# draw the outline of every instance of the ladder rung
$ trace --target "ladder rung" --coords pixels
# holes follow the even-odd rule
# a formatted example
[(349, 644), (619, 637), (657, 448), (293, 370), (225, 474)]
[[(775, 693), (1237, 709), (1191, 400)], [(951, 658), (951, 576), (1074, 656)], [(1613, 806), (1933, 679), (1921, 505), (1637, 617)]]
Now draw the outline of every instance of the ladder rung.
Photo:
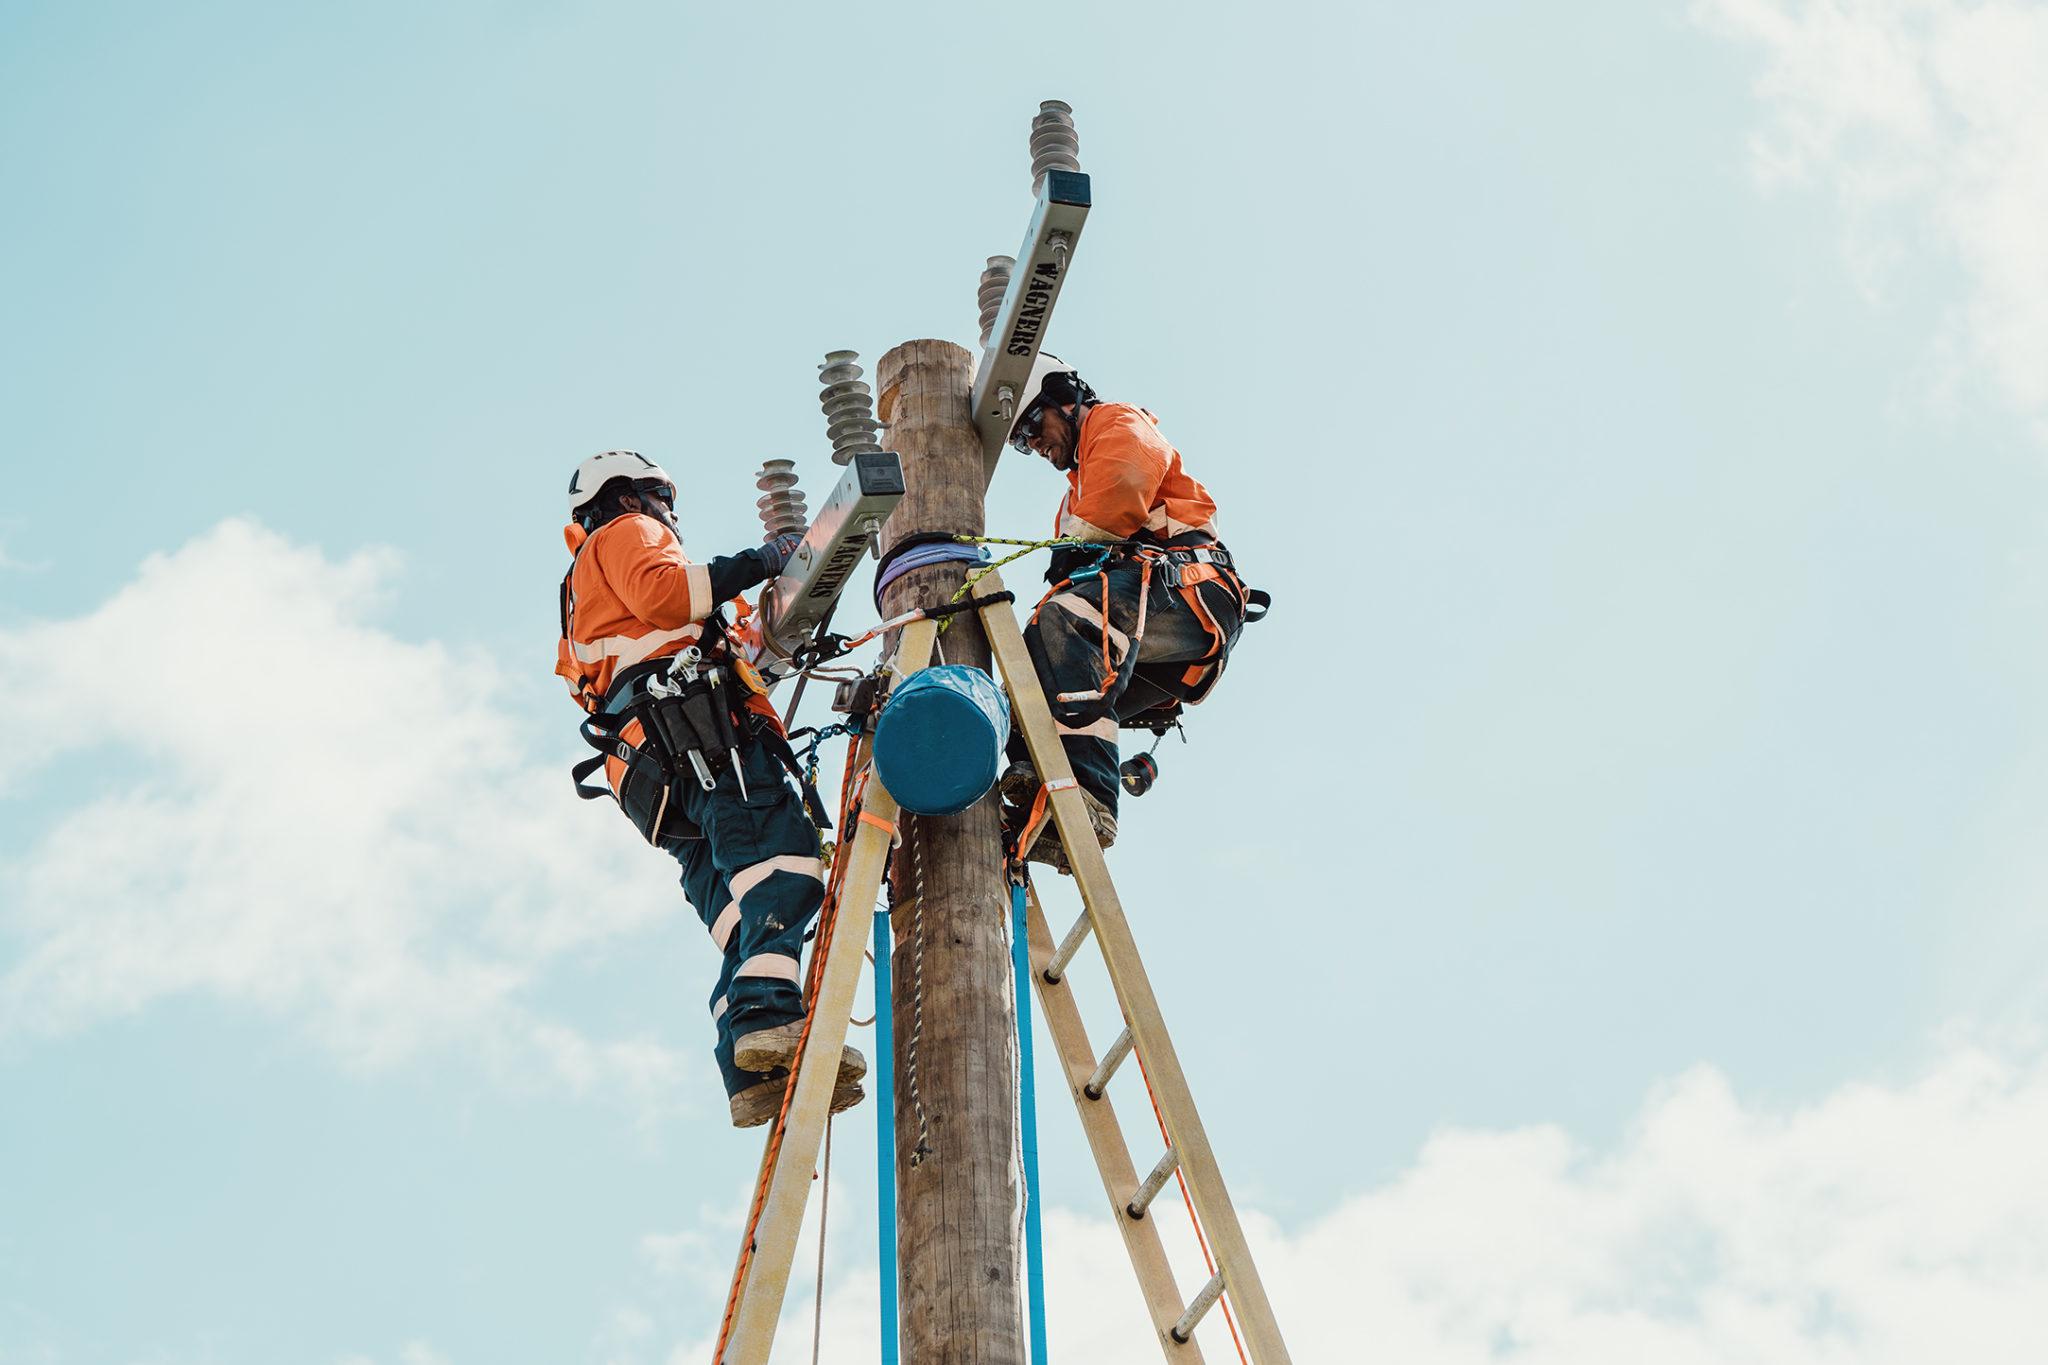
[(1126, 1212), (1134, 1219), (1143, 1218), (1148, 1208), (1174, 1173), (1178, 1164), (1178, 1155), (1175, 1149), (1169, 1147), (1126, 1206)]
[(1220, 1296), (1225, 1286), (1223, 1273), (1219, 1270), (1210, 1279), (1170, 1331), (1174, 1341), (1184, 1344), (1189, 1342), (1196, 1327)]
[(1058, 946), (1043, 971), (1043, 977), (1047, 982), (1056, 984), (1060, 982), (1067, 967), (1091, 931), (1091, 919), (1085, 909)]
[(1085, 1093), (1090, 1099), (1099, 1100), (1103, 1097), (1107, 1085), (1132, 1050), (1134, 1041), (1130, 1029), (1126, 1027), (1083, 1087)]

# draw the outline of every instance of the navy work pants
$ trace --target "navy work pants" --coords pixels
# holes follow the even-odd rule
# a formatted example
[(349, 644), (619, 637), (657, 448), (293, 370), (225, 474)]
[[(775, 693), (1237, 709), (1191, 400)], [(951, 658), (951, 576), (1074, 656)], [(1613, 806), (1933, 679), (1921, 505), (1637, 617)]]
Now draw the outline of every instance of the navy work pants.
[[(1148, 678), (1176, 681), (1188, 666), (1210, 657), (1216, 642), (1197, 613), (1157, 562), (1152, 566), (1141, 634), (1138, 608), (1143, 574), (1137, 560), (1119, 557), (1100, 572), (1060, 588), (1042, 603), (1023, 633), (1064, 748), (1081, 787), (1114, 813), (1118, 803), (1118, 720), (1146, 709), (1161, 697), (1141, 678), (1134, 692), (1133, 677), (1141, 668)], [(1243, 627), (1243, 608), (1236, 593), (1226, 582), (1213, 581), (1197, 585), (1203, 604), (1224, 636), (1225, 655)], [(1100, 697), (1062, 701), (1061, 694), (1094, 692), (1103, 685), (1106, 647), (1107, 668), (1116, 674)], [(1026, 756), (1021, 736), (1011, 736), (1010, 757)]]
[[(682, 887), (723, 957), (709, 1003), (716, 1036), (713, 1053), (729, 1096), (767, 1079), (767, 1074), (739, 1071), (733, 1064), (734, 1039), (803, 1017), (799, 959), (804, 935), (822, 904), (825, 872), (818, 833), (781, 761), (751, 734), (740, 749), (746, 796), (730, 766), (719, 774), (714, 790), (706, 792), (692, 776), (676, 782), (671, 799), (682, 801), (684, 816), (702, 829), (703, 839), (663, 840), (661, 846), (680, 863)], [(747, 717), (750, 727), (762, 724), (758, 717)]]

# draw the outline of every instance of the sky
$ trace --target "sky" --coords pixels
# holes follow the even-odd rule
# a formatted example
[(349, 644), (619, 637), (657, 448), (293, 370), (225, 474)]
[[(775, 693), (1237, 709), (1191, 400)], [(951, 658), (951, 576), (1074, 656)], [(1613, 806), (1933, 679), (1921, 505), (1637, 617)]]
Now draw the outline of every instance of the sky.
[[(1296, 1360), (1340, 1362), (2001, 1362), (2048, 1358), (2048, 920), (2048, 635), (2048, 83), (2048, 6), (2011, 0), (1706, 0), (1646, 4), (845, 6), (0, 4), (0, 1362), (10, 1365), (705, 1361), (759, 1147), (724, 1121), (702, 1006), (716, 963), (668, 870), (613, 813), (570, 795), (576, 715), (551, 672), (566, 473), (594, 450), (640, 448), (678, 476), (687, 543), (704, 557), (754, 543), (758, 462), (792, 457), (815, 501), (835, 476), (816, 403), (818, 360), (931, 335), (973, 344), (977, 274), (1027, 223), (1029, 116), (1045, 97), (1071, 102), (1096, 200), (1048, 340), (1107, 397), (1146, 405), (1220, 504), (1223, 538), (1276, 604), (1123, 819), (1112, 867)], [(1039, 1074), (1053, 1355), (1079, 1365), (1151, 1359), (1142, 1311), (1058, 1075)], [(878, 1358), (871, 1106), (837, 1123), (823, 1290), (807, 1234), (777, 1361), (806, 1360), (816, 1292), (830, 1362)], [(1058, 476), (1006, 458), (989, 494), (993, 534), (1047, 535)], [(1161, 1209), (1189, 1293), (1203, 1278), (1177, 1212)], [(1075, 983), (1102, 1038), (1115, 1030), (1101, 981)]]

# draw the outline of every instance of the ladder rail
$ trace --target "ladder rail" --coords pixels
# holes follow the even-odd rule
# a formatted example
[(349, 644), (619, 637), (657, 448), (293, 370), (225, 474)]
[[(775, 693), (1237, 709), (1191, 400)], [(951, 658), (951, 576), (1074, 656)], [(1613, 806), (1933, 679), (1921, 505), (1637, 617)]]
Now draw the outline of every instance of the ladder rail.
[[(890, 831), (898, 817), (898, 805), (871, 773), (838, 902), (830, 947), (812, 1010), (810, 1033), (796, 1071), (793, 1092), (781, 1125), (781, 1143), (771, 1162), (775, 1131), (763, 1159), (767, 1190), (738, 1297), (729, 1344), (718, 1365), (767, 1365), (794, 1261), (815, 1166), (818, 1159), (874, 913), (893, 840)], [(925, 619), (905, 625), (895, 659), (895, 681), (925, 666), (931, 656), (937, 623)]]
[(1034, 992), (1060, 1062), (1108, 1201), (1131, 1262), (1156, 1335), (1167, 1360), (1175, 1365), (1200, 1365), (1204, 1358), (1198, 1343), (1176, 1341), (1170, 1333), (1183, 1314), (1184, 1298), (1178, 1289), (1155, 1219), (1130, 1219), (1123, 1208), (1139, 1179), (1109, 1095), (1092, 1098), (1085, 1088), (1098, 1065), (1071, 989), (1062, 982), (1047, 982), (1045, 973), (1056, 951), (1035, 888), (1028, 892), (1028, 934)]
[(1146, 1066), (1151, 1088), (1188, 1185), (1190, 1201), (1205, 1231), (1256, 1365), (1292, 1365), (1289, 1355), (1141, 959), (1055, 727), (1017, 621), (1007, 601), (988, 601), (1004, 592), (999, 574), (991, 570), (975, 581), (974, 591), (990, 647), (1038, 774), (1048, 789), (1049, 804), (1124, 1017)]

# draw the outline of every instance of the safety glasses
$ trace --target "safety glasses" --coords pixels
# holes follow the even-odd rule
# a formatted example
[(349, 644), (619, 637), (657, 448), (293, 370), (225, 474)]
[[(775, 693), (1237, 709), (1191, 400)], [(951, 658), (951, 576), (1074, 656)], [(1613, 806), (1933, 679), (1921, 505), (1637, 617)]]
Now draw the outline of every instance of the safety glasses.
[(1041, 434), (1047, 405), (1042, 401), (1033, 403), (1019, 418), (1013, 429), (1009, 443), (1018, 453), (1032, 454), (1031, 443)]
[(634, 484), (635, 491), (641, 495), (659, 498), (668, 507), (673, 508), (676, 500), (676, 491), (672, 484), (665, 481), (649, 481)]

